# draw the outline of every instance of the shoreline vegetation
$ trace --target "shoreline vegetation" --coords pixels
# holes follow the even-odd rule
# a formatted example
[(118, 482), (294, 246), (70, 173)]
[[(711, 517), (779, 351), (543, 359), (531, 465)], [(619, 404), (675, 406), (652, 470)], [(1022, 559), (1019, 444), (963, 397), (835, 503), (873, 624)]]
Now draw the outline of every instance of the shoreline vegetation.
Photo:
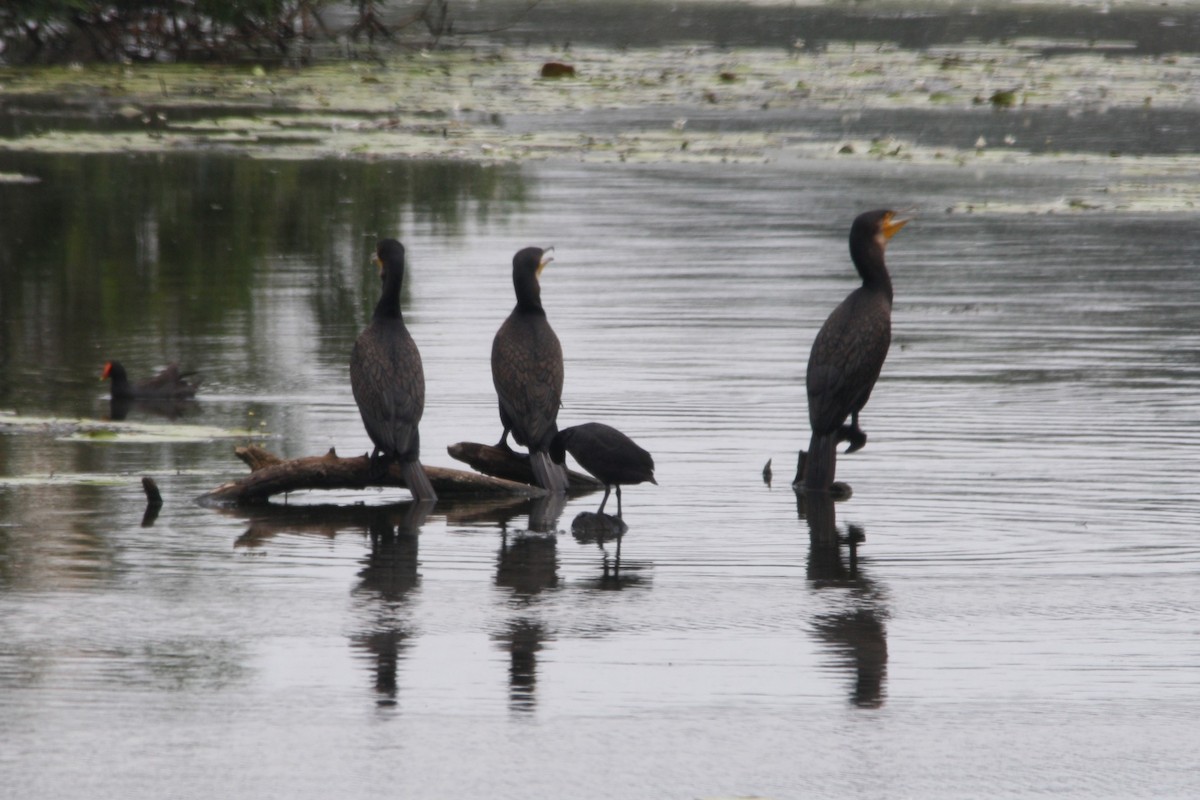
[(432, 44), (453, 33), (452, 0), (422, 0), (392, 3), (404, 10), (389, 14), (387, 0), (360, 0), (350, 3), (333, 0), (157, 0), (117, 3), (88, 0), (10, 0), (0, 8), (0, 52), (9, 64), (116, 63), (225, 63), (241, 61), (304, 62), (340, 45), (347, 48), (423, 37)]
[(1076, 0), (1070, 4), (1016, 0), (700, 0), (493, 0), (485, 4), (461, 0), (142, 0), (117, 4), (91, 0), (10, 0), (0, 7), (0, 60), (12, 66), (26, 64), (191, 62), (308, 64), (342, 58), (376, 58), (379, 49), (458, 47), (475, 38), (504, 43), (580, 44), (618, 49), (679, 44), (711, 44), (721, 47), (792, 47), (796, 42), (812, 50), (830, 41), (883, 42), (910, 49), (975, 41), (989, 43), (1020, 39), (1070, 40), (1067, 49), (1095, 49), (1116, 41), (1120, 49), (1148, 55), (1200, 51), (1200, 8), (1184, 0)]

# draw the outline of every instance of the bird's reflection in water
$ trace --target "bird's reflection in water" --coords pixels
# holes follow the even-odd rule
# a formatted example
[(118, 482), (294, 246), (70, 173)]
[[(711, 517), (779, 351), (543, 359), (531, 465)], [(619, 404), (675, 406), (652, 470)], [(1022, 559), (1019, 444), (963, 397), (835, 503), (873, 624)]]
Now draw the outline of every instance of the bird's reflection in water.
[(542, 591), (557, 586), (558, 576), (556, 525), (566, 502), (565, 494), (557, 493), (530, 501), (527, 531), (513, 535), (509, 533), (507, 520), (501, 523), (502, 535), (497, 562), (496, 585), (512, 590), (512, 598), (523, 606)]
[(235, 542), (235, 548), (259, 549), (273, 538), (282, 535), (318, 536), (331, 539), (345, 531), (366, 533), (371, 548), (363, 560), (358, 583), (352, 590), (367, 620), (361, 631), (351, 637), (352, 645), (366, 654), (370, 662), (379, 707), (396, 706), (398, 669), (402, 654), (414, 634), (404, 616), (404, 608), (419, 585), (418, 558), (418, 532), (435, 505), (432, 501), (382, 506), (288, 505), (269, 504), (248, 509), (225, 509), (226, 514), (249, 517), (247, 528)]
[(567, 503), (567, 496), (560, 492), (534, 499), (530, 504), (528, 532), (535, 533), (555, 534), (560, 517)]
[(536, 707), (537, 653), (543, 649), (543, 642), (548, 638), (546, 629), (541, 621), (526, 617), (519, 617), (509, 622), (505, 630), (495, 638), (499, 646), (510, 653), (509, 674), (509, 707), (513, 712), (528, 713), (534, 711)]
[[(623, 583), (621, 576), (621, 546), (624, 534), (628, 531), (628, 527), (621, 518), (597, 512), (582, 512), (573, 519), (571, 530), (576, 541), (582, 545), (596, 544), (603, 554), (601, 588), (620, 589)], [(605, 543), (615, 542), (614, 554), (611, 558)]]
[(814, 633), (837, 656), (839, 665), (854, 674), (851, 702), (860, 708), (878, 708), (884, 704), (887, 662), (886, 621), (886, 591), (863, 573), (857, 554), (857, 546), (866, 537), (861, 528), (849, 524), (843, 537), (837, 529), (834, 502), (828, 493), (808, 493), (797, 491), (798, 514), (807, 524), (810, 536), (807, 576), (810, 586), (817, 592), (841, 591), (844, 596), (839, 602), (840, 610), (816, 616), (813, 622)]
[(512, 598), (519, 605), (525, 605), (544, 590), (554, 588), (558, 582), (558, 565), (556, 539), (552, 536), (519, 534), (511, 537), (506, 531), (503, 535), (497, 562), (496, 585), (512, 590)]
[(378, 705), (384, 708), (397, 705), (398, 687), (398, 669), (404, 651), (414, 634), (410, 622), (405, 619), (404, 608), (410, 596), (419, 586), (419, 529), (434, 506), (433, 501), (412, 502), (404, 506), (363, 509), (371, 548), (358, 575), (360, 581), (352, 592), (361, 602), (368, 619), (365, 629), (352, 638), (352, 644), (366, 653), (372, 661)]
[(510, 535), (506, 521), (502, 525), (502, 535), (495, 581), (497, 586), (509, 590), (505, 603), (518, 609), (518, 615), (509, 620), (504, 630), (494, 637), (498, 646), (509, 653), (509, 688), (510, 710), (521, 713), (532, 712), (536, 707), (537, 655), (552, 634), (536, 615), (533, 605), (543, 592), (555, 589), (559, 584), (556, 527), (566, 501), (565, 494), (556, 493), (532, 501), (529, 508), (529, 523), (527, 532)]
[(132, 413), (138, 416), (158, 416), (172, 421), (180, 418), (194, 411), (197, 407), (196, 401), (192, 399), (178, 399), (130, 398), (122, 397), (109, 399), (109, 419), (113, 421), (124, 421)]

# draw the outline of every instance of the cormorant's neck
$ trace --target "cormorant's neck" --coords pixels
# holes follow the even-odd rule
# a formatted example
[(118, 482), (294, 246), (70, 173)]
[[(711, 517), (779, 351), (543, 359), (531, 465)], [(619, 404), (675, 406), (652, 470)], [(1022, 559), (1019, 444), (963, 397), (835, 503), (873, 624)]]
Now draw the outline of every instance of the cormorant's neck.
[(852, 241), (850, 245), (851, 256), (854, 264), (863, 281), (863, 287), (883, 291), (890, 302), (893, 296), (893, 291), (890, 277), (885, 264), (883, 244), (875, 238), (864, 241)]
[(402, 269), (386, 269), (381, 295), (374, 311), (373, 319), (379, 320), (394, 319), (401, 319), (400, 295), (403, 273)]
[(536, 273), (530, 272), (514, 272), (513, 280), (517, 302), (517, 309), (523, 312), (545, 314), (540, 298), (540, 285)]

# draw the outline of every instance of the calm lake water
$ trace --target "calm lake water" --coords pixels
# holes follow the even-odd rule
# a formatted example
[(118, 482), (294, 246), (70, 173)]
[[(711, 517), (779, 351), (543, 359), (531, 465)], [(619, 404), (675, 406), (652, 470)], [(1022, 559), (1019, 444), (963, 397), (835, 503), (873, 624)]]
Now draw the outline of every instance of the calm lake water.
[[(447, 503), (412, 509), (403, 490), (309, 494), (253, 512), (204, 509), (193, 498), (246, 470), (231, 454), (242, 438), (81, 437), (71, 425), (0, 426), (0, 763), (6, 796), (17, 797), (702, 797), (1192, 797), (1200, 794), (1200, 579), (1200, 402), (1200, 253), (1194, 213), (945, 213), (970, 201), (1037, 208), (1111, 180), (1107, 165), (936, 167), (883, 162), (649, 166), (543, 163), (496, 167), (445, 163), (279, 162), (219, 156), (2, 156), (0, 170), (40, 176), (39, 185), (0, 185), (0, 408), (27, 417), (104, 419), (110, 414), (100, 366), (118, 357), (136, 378), (174, 359), (203, 378), (201, 398), (174, 421), (135, 408), (128, 418), (180, 436), (179, 426), (258, 430), (285, 457), (369, 449), (348, 384), (348, 352), (379, 287), (369, 259), (376, 236), (399, 236), (409, 248), (404, 312), (424, 359), (429, 391), (421, 438), (425, 463), (455, 467), (444, 448), (460, 440), (493, 442), (500, 433), (489, 369), (490, 339), (512, 306), (510, 256), (525, 244), (555, 245), (557, 259), (543, 275), (543, 300), (567, 355), (562, 425), (597, 419), (621, 428), (654, 454), (659, 485), (627, 488), (619, 574), (615, 547), (571, 535), (571, 519), (599, 504), (598, 493), (555, 503)], [(804, 508), (788, 484), (807, 431), (803, 376), (809, 345), (824, 316), (856, 285), (844, 240), (854, 214), (881, 205), (919, 210), (887, 251), (896, 289), (893, 350), (862, 421), (871, 441), (838, 465), (854, 497), (833, 507)], [(144, 525), (141, 476), (155, 476), (167, 500), (158, 518)]]

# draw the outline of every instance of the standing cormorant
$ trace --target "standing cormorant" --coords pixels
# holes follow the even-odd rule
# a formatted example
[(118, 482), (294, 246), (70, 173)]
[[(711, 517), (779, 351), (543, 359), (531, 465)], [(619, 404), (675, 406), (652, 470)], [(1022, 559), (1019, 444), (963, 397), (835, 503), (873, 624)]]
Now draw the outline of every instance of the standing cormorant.
[(493, 381), (498, 397), (503, 433), (497, 446), (510, 450), (507, 439), (510, 430), (517, 443), (528, 448), (536, 484), (551, 492), (565, 491), (568, 484), (565, 468), (551, 461), (548, 450), (557, 430), (556, 420), (561, 402), (564, 373), (561, 344), (548, 321), (540, 299), (539, 274), (552, 259), (549, 251), (530, 246), (517, 252), (513, 259), (513, 281), (517, 303), (494, 337), (491, 359)]
[(863, 282), (828, 317), (814, 340), (808, 364), (806, 378), (809, 416), (812, 433), (805, 467), (804, 488), (811, 491), (828, 491), (835, 475), (837, 443), (849, 441), (848, 454), (865, 446), (866, 435), (859, 426), (858, 414), (867, 403), (890, 347), (893, 291), (884, 258), (886, 243), (909, 220), (897, 218), (896, 211), (878, 210), (860, 214), (852, 224), (849, 239), (851, 257)]
[(120, 362), (114, 360), (106, 362), (101, 375), (101, 380), (111, 379), (111, 397), (116, 400), (149, 399), (170, 400), (180, 400), (195, 397), (198, 386), (183, 379), (193, 373), (182, 373), (176, 363), (170, 364), (155, 376), (145, 381), (134, 384), (129, 381), (125, 368)]
[(556, 463), (562, 463), (568, 450), (582, 467), (605, 484), (605, 495), (596, 514), (602, 514), (611, 490), (615, 485), (618, 507), (617, 517), (621, 517), (621, 485), (630, 485), (648, 482), (656, 484), (653, 473), (654, 463), (651, 454), (639, 446), (621, 431), (601, 423), (592, 422), (562, 429), (554, 438), (551, 445), (551, 456)]
[(419, 460), (419, 436), (418, 425), (423, 413), (425, 394), (424, 374), (420, 354), (404, 323), (400, 308), (400, 294), (404, 271), (404, 246), (394, 239), (383, 239), (378, 244), (374, 260), (380, 271), (382, 290), (370, 324), (359, 335), (351, 352), (350, 371), (352, 391), (366, 430), (374, 445), (371, 460), (373, 473), (382, 474), (393, 460), (399, 463), (406, 486), (415, 500), (436, 500), (437, 496)]

